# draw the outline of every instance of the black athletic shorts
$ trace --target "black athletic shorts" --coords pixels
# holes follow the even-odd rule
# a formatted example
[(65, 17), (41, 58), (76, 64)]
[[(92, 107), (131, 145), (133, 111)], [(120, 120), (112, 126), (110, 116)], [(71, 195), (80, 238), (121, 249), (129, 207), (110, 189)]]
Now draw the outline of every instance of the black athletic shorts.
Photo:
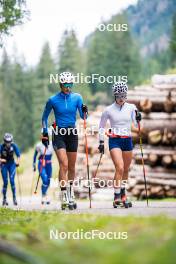
[(54, 150), (57, 150), (62, 148), (66, 149), (67, 152), (77, 152), (78, 144), (78, 140), (77, 129), (75, 128), (55, 128), (55, 131), (53, 131), (52, 136), (52, 141)]

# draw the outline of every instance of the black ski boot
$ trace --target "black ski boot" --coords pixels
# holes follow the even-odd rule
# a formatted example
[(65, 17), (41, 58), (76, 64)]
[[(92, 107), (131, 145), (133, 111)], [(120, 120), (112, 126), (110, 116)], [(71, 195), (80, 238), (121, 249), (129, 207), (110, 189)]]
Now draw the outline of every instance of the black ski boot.
[(2, 206), (8, 206), (8, 203), (5, 197), (4, 199), (3, 197)]
[(16, 198), (17, 197), (13, 197), (13, 203), (16, 207), (18, 204)]
[(121, 194), (114, 193), (114, 197), (113, 206), (115, 208), (119, 208), (123, 207), (123, 204), (121, 198)]

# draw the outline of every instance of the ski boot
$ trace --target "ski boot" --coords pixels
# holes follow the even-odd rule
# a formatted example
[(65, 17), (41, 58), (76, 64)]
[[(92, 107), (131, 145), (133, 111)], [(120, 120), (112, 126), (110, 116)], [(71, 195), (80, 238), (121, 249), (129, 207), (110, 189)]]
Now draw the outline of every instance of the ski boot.
[(2, 206), (8, 206), (8, 203), (5, 197), (4, 199), (3, 197)]
[(77, 209), (77, 202), (76, 204), (74, 193), (73, 188), (71, 185), (68, 189), (69, 204), (69, 208), (70, 210)]
[(122, 189), (121, 192), (121, 199), (123, 204), (125, 208), (129, 208), (133, 206), (132, 205), (131, 201), (129, 201), (125, 193), (125, 190)]
[(115, 208), (119, 208), (123, 207), (123, 203), (121, 198), (121, 194), (114, 193), (114, 197), (113, 206)]
[(64, 209), (69, 208), (69, 202), (68, 195), (66, 190), (62, 191), (61, 192), (61, 198), (60, 196), (61, 200), (61, 210), (66, 210)]
[(16, 198), (17, 197), (13, 197), (13, 203), (16, 207), (18, 204)]

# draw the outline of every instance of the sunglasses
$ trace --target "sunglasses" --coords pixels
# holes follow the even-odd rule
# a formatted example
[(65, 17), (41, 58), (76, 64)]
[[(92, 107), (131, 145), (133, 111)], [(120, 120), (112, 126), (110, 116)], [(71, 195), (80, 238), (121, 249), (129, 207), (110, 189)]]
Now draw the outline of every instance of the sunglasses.
[(66, 88), (72, 88), (73, 87), (73, 83), (63, 83), (63, 87)]
[(120, 96), (115, 96), (115, 99), (127, 99), (127, 95), (118, 95)]

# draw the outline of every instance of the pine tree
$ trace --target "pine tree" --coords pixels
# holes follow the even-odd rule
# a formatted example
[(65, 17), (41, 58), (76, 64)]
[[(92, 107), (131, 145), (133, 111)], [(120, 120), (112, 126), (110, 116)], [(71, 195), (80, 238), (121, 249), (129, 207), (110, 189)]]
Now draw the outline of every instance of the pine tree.
[[(93, 35), (92, 40), (88, 48), (88, 73), (95, 73), (106, 77), (111, 76), (115, 76), (116, 80), (120, 80), (120, 76), (128, 76), (128, 84), (134, 84), (138, 82), (139, 73), (140, 69), (140, 62), (139, 55), (137, 51), (134, 43), (130, 33), (130, 29), (127, 31), (96, 31)], [(100, 83), (96, 82), (95, 84), (91, 84), (92, 90), (93, 92), (100, 91), (106, 91), (109, 95), (109, 90), (113, 83)], [(115, 25), (120, 24), (127, 24), (127, 18), (123, 15), (114, 16), (110, 21), (103, 24), (108, 24), (110, 23)]]
[(44, 43), (46, 44), (44, 45), (39, 63), (37, 67), (35, 76), (33, 76), (33, 82), (35, 83), (35, 87), (33, 90), (33, 106), (34, 126), (34, 130), (35, 140), (38, 140), (41, 130), (41, 119), (45, 104), (48, 99), (53, 93), (53, 92), (57, 91), (57, 86), (53, 84), (50, 84), (50, 74), (56, 74), (55, 65), (51, 56), (50, 48), (48, 43)]
[(11, 94), (11, 107), (13, 111), (12, 116), (13, 116), (14, 124), (13, 131), (14, 129), (14, 136), (15, 140), (18, 144), (20, 146), (21, 150), (25, 150), (32, 144), (33, 140), (32, 113), (31, 109), (32, 93), (30, 85), (30, 80), (28, 77), (28, 73), (23, 71), (23, 67), (19, 63), (15, 63), (13, 66), (13, 84)]
[(12, 80), (12, 66), (6, 51), (5, 49), (3, 52), (2, 61), (2, 63), (0, 69), (0, 76), (1, 96), (0, 94), (1, 100), (0, 102), (1, 106), (1, 119), (0, 132), (1, 138), (5, 132), (9, 132), (13, 133), (14, 131), (14, 121), (12, 116), (13, 110), (11, 107), (11, 94), (13, 81)]
[(59, 72), (69, 71), (75, 74), (81, 71), (82, 67), (81, 58), (81, 50), (79, 46), (77, 38), (75, 33), (73, 30), (69, 31), (66, 30), (63, 35), (62, 38), (61, 42), (59, 45)]
[[(84, 76), (86, 72), (85, 73), (86, 63), (86, 58), (85, 53), (79, 46), (79, 44), (75, 33), (73, 30), (69, 31), (66, 30), (63, 35), (62, 38), (61, 42), (59, 45), (59, 62), (58, 73), (64, 72), (65, 71), (69, 71), (74, 75), (79, 74)], [(80, 82), (81, 83), (75, 83), (73, 89), (74, 92), (78, 92), (82, 95), (84, 99), (86, 99), (90, 98), (91, 94), (90, 93), (90, 89), (88, 85)], [(87, 100), (84, 101), (87, 103)]]
[(172, 67), (176, 67), (176, 12), (173, 17), (172, 24), (172, 30), (170, 44), (170, 58)]

